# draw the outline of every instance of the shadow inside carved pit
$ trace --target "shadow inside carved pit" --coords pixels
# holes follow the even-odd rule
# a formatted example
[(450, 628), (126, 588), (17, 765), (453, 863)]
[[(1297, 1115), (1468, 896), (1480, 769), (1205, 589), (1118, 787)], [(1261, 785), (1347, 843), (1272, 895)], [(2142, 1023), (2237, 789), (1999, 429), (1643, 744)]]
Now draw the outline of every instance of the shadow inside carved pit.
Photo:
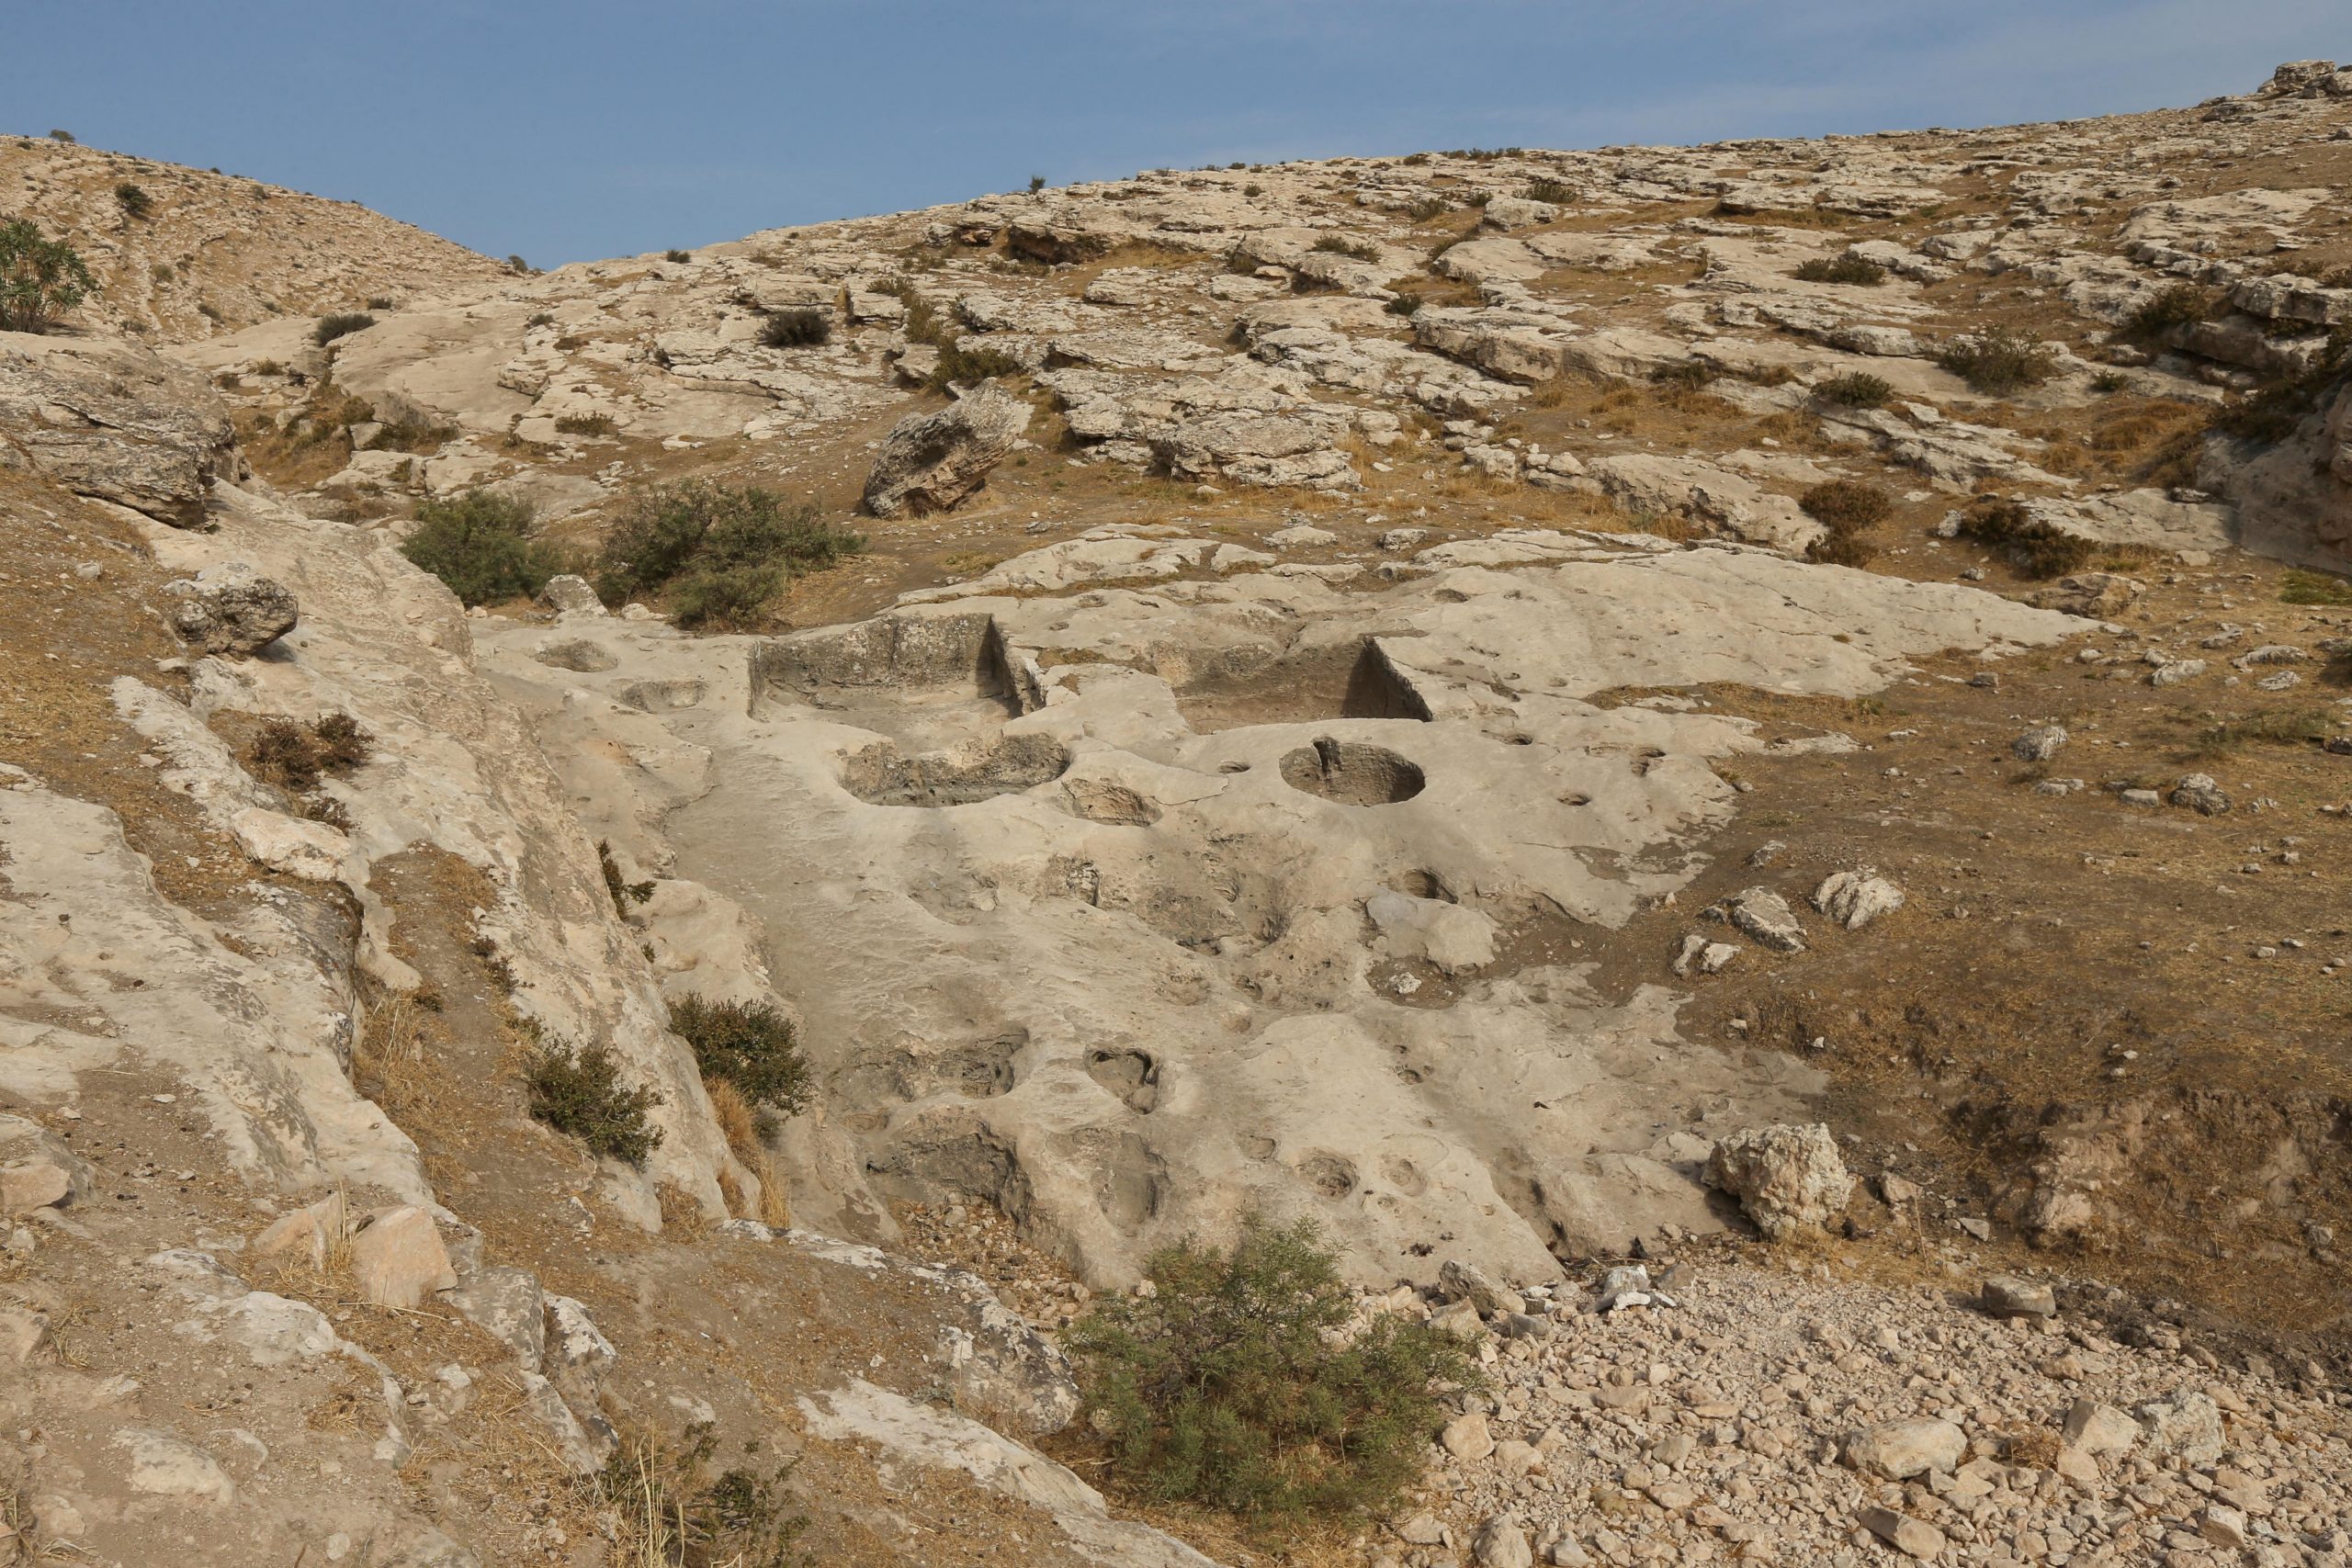
[(833, 1086), (834, 1096), (843, 1104), (870, 1106), (922, 1100), (945, 1092), (974, 1100), (992, 1098), (1009, 1092), (1016, 1084), (1015, 1058), (1029, 1043), (1028, 1031), (1016, 1027), (989, 1038), (942, 1045), (901, 1035), (895, 1048), (868, 1057), (844, 1069)]
[(1161, 808), (1127, 786), (1102, 779), (1080, 778), (1064, 781), (1062, 804), (1074, 815), (1094, 822), (1123, 826), (1149, 826), (1160, 820)]
[(1187, 724), (1198, 734), (1277, 723), (1310, 723), (1336, 717), (1430, 720), (1429, 708), (1372, 637), (1356, 643), (1269, 658), (1244, 650), (1155, 647), (1150, 653), (1155, 672), (1170, 682)]
[(617, 657), (594, 643), (582, 639), (540, 645), (532, 654), (533, 660), (546, 666), (579, 672), (603, 672), (617, 668)]
[(1352, 1162), (1330, 1151), (1314, 1150), (1300, 1160), (1295, 1168), (1298, 1178), (1326, 1199), (1336, 1201), (1347, 1197), (1358, 1186), (1358, 1173)]
[(950, 751), (902, 756), (894, 743), (883, 742), (851, 755), (842, 767), (842, 784), (850, 794), (875, 805), (934, 808), (970, 805), (1003, 795), (1020, 793), (1059, 777), (1070, 764), (1069, 753), (1058, 743), (1045, 736), (1022, 734)]
[(1298, 749), (1283, 756), (1279, 766), (1283, 780), (1294, 788), (1340, 804), (1370, 807), (1408, 801), (1421, 793), (1427, 782), (1419, 766), (1385, 748), (1320, 737), (1310, 747)]
[(1094, 1081), (1138, 1113), (1148, 1114), (1156, 1106), (1159, 1092), (1159, 1065), (1148, 1054), (1134, 1050), (1102, 1050), (1090, 1051), (1086, 1062), (1086, 1071)]
[(643, 712), (656, 714), (678, 711), (699, 705), (706, 693), (705, 682), (693, 679), (639, 681), (628, 683), (616, 694), (624, 704)]

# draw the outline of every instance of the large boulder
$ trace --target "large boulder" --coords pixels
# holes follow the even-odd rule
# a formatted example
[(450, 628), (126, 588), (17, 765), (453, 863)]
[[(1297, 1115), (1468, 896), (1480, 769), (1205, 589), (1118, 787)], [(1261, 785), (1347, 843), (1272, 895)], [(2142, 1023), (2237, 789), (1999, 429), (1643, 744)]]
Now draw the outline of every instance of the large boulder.
[(290, 591), (242, 561), (203, 568), (195, 578), (166, 582), (163, 591), (171, 599), (165, 616), (175, 636), (195, 651), (206, 654), (252, 655), (294, 627), (299, 618), (298, 602)]
[(1843, 1212), (1853, 1185), (1827, 1126), (1818, 1123), (1804, 1125), (1781, 1124), (1742, 1131), (1716, 1143), (1705, 1169), (1706, 1183), (1736, 1196), (1746, 1213), (1769, 1239), (1781, 1239), (1804, 1228), (1824, 1225)]
[(983, 485), (988, 472), (1007, 456), (1028, 425), (1032, 412), (1029, 403), (992, 384), (984, 384), (947, 409), (902, 420), (887, 437), (868, 476), (864, 494), (865, 508), (877, 517), (893, 518), (950, 509)]
[(206, 502), (215, 479), (236, 479), (243, 470), (225, 406), (201, 376), (133, 344), (0, 332), (0, 466), (28, 468), (74, 492), (126, 506), (176, 527), (206, 526)]

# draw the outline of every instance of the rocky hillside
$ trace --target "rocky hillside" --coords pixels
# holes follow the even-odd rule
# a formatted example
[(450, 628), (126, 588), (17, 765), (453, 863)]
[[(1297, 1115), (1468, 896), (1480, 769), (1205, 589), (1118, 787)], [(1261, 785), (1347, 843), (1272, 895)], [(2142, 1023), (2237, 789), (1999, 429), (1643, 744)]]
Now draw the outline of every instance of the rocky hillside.
[(0, 137), (0, 220), (22, 217), (73, 243), (102, 287), (77, 318), (87, 327), (169, 344), (199, 340), (273, 320), (403, 306), (453, 288), (478, 288), (508, 274), (507, 265), (353, 203), (326, 199), (260, 182), (41, 138)]
[[(1867, 1562), (2342, 1564), (2352, 1551), (2344, 1214), (2352, 1212), (2352, 73), (2309, 61), (2195, 110), (1988, 130), (1171, 171), (522, 276), (360, 210), (278, 193), (249, 242), (255, 186), (49, 143), (0, 144), (0, 190), (87, 254), (105, 287), (62, 331), (0, 342), (0, 1556), (445, 1564), (664, 1562), (630, 1499), (726, 1497), (741, 1562), (1038, 1563)], [(1159, 1247), (1306, 1216), (1339, 1247), (1361, 1326), (1392, 1314), (1463, 1335), (1489, 1373), (1431, 1426), (1424, 1477), (1399, 1506), (1283, 1541), (1121, 1492), (1057, 1341), (1100, 1294), (1145, 1291)], [(718, 634), (671, 588), (599, 593), (578, 574), (469, 609), (401, 552), (451, 505), (529, 507), (532, 548), (587, 568), (650, 486), (770, 485), (865, 544)], [(719, 1004), (795, 1032), (809, 1075), (791, 1114), (758, 1120), (687, 1021)]]

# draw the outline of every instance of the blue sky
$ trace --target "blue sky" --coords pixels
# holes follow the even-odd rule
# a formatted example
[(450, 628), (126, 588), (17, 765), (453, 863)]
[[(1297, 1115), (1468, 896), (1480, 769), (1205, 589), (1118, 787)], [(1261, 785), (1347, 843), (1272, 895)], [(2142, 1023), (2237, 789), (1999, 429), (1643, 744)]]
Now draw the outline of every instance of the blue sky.
[(1155, 6), (1108, 0), (866, 0), (861, 4), (482, 0), (77, 1), (16, 7), (0, 51), (0, 131), (73, 130), (83, 141), (365, 202), (495, 255), (519, 253), (537, 265), (716, 242), (764, 227), (940, 203), (1026, 183), (1128, 175), (1138, 169), (1484, 145), (1575, 146), (1997, 123), (2150, 108), (2251, 89), (2280, 59), (2352, 55), (2352, 7), (2343, 0), (1197, 0)]

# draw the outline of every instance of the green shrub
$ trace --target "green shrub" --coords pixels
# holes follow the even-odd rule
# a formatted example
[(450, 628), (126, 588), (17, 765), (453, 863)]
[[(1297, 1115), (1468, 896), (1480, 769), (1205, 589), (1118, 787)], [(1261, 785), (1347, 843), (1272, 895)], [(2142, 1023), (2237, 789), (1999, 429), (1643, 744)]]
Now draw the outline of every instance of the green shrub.
[(469, 606), (505, 598), (535, 595), (564, 567), (555, 547), (531, 536), (532, 510), (527, 502), (478, 489), (451, 500), (426, 501), (416, 508), (417, 528), (399, 547), (408, 560), (438, 577)]
[(733, 1084), (752, 1105), (771, 1107), (787, 1115), (799, 1112), (807, 1104), (808, 1073), (791, 1021), (769, 1003), (711, 1002), (691, 993), (671, 1003), (669, 1026), (691, 1046), (699, 1071), (704, 1079), (722, 1078)]
[(2280, 602), (2290, 604), (2352, 607), (2352, 580), (2306, 569), (2290, 569), (2282, 577), (2279, 593)]
[(17, 219), (0, 221), (0, 329), (35, 333), (46, 331), (60, 316), (78, 306), (97, 286), (79, 254), (64, 240), (45, 240), (30, 219)]
[(1570, 205), (1576, 200), (1576, 194), (1573, 188), (1555, 179), (1539, 178), (1530, 183), (1521, 193), (1528, 199), (1557, 206)]
[(1408, 209), (1408, 216), (1416, 223), (1429, 222), (1442, 216), (1450, 210), (1450, 204), (1442, 197), (1429, 196), (1415, 201)]
[(375, 317), (364, 312), (339, 312), (330, 314), (321, 319), (312, 333), (314, 343), (322, 346), (349, 334), (376, 325)]
[(820, 345), (830, 342), (832, 325), (831, 311), (817, 307), (800, 307), (773, 312), (767, 316), (762, 326), (758, 340), (764, 347), (778, 348)]
[(372, 296), (366, 301), (368, 310), (390, 310), (396, 308), (392, 298), (388, 296)]
[(864, 536), (820, 520), (812, 505), (790, 505), (776, 492), (756, 486), (733, 487), (693, 479), (640, 492), (617, 520), (600, 550), (597, 566), (599, 592), (609, 603), (656, 589), (669, 588), (681, 625), (739, 625), (750, 620), (782, 591), (794, 571), (822, 568), (863, 548)]
[(144, 220), (153, 212), (153, 203), (152, 197), (138, 185), (126, 181), (118, 184), (113, 189), (120, 209), (131, 220)]
[(1026, 187), (1029, 194), (1035, 196), (1046, 189), (1046, 182), (1043, 175), (1033, 175), (1029, 179)]
[(1434, 1384), (1471, 1382), (1476, 1375), (1469, 1348), (1441, 1331), (1384, 1314), (1345, 1344), (1330, 1337), (1351, 1317), (1351, 1300), (1312, 1222), (1277, 1228), (1252, 1217), (1229, 1254), (1190, 1241), (1154, 1255), (1147, 1266), (1155, 1294), (1108, 1299), (1069, 1334), (1096, 1428), (1108, 1436), (1115, 1473), (1136, 1491), (1154, 1499), (1193, 1501), (1274, 1521), (1306, 1512), (1353, 1514), (1387, 1503), (1418, 1473), (1442, 1411)]
[(611, 415), (600, 412), (560, 415), (555, 420), (555, 428), (560, 434), (604, 436), (616, 434), (616, 423)]
[(2185, 282), (2169, 285), (2143, 302), (2129, 317), (2124, 327), (2125, 335), (2137, 340), (2153, 339), (2176, 327), (2188, 325), (2204, 320), (2214, 307), (2216, 297), (2199, 287)]
[(690, 253), (684, 249), (672, 248), (665, 251), (663, 260), (673, 264), (688, 264), (692, 259)]
[(648, 1122), (647, 1111), (662, 1102), (662, 1096), (650, 1086), (626, 1089), (621, 1083), (619, 1064), (607, 1043), (599, 1041), (581, 1049), (557, 1040), (540, 1044), (526, 1058), (523, 1071), (530, 1116), (582, 1141), (595, 1154), (641, 1168), (648, 1155), (663, 1141), (663, 1133)]
[(1853, 409), (1872, 409), (1883, 406), (1893, 397), (1894, 388), (1885, 378), (1865, 372), (1849, 372), (1822, 381), (1815, 387), (1815, 396), (1825, 402)]
[(1353, 241), (1339, 235), (1326, 234), (1317, 239), (1311, 248), (1317, 253), (1340, 254), (1362, 261), (1371, 262), (1379, 260), (1380, 252), (1377, 246), (1367, 242)]
[(2022, 503), (2012, 498), (1983, 497), (1962, 516), (1960, 535), (2004, 549), (2021, 573), (2030, 578), (2048, 579), (2078, 570), (2095, 558), (2101, 547), (2092, 541), (2064, 533), (2033, 516)]
[(1242, 193), (1246, 198), (1255, 198), (1264, 194), (1264, 187), (1261, 185), (1253, 183), (1244, 185)]
[(49, 138), (63, 144), (74, 145), (77, 143), (77, 139), (71, 131), (61, 129), (52, 129), (47, 133)]
[(1814, 561), (1860, 568), (1868, 564), (1878, 553), (1877, 547), (1862, 536), (1863, 530), (1885, 518), (1892, 510), (1893, 497), (1880, 486), (1861, 481), (1833, 479), (1813, 487), (1799, 498), (1801, 508), (1826, 526), (1828, 532), (1807, 547), (1807, 557)]
[(941, 345), (939, 359), (926, 382), (932, 390), (940, 390), (950, 385), (968, 386), (978, 381), (1023, 374), (1025, 367), (1007, 352), (984, 345), (968, 348), (955, 341)]
[(511, 272), (520, 275), (527, 275), (533, 270), (526, 260), (520, 254), (510, 254), (505, 260), (505, 264)]
[(1388, 301), (1384, 308), (1389, 313), (1410, 318), (1425, 306), (1426, 302), (1421, 295), (1407, 292), (1399, 294)]
[(1861, 286), (1877, 286), (1884, 281), (1886, 269), (1866, 258), (1849, 252), (1832, 258), (1812, 258), (1801, 264), (1793, 275), (1802, 281)]
[(643, 904), (651, 897), (657, 885), (651, 880), (631, 883), (627, 880), (611, 852), (608, 840), (599, 840), (596, 846), (601, 875), (616, 913), (626, 919), (631, 904)]
[(1849, 530), (1868, 526), (1884, 519), (1892, 512), (1893, 497), (1884, 488), (1867, 482), (1838, 479), (1812, 487), (1799, 498), (1799, 504), (1806, 513), (1833, 529)]
[(2092, 390), (2103, 395), (2109, 395), (2124, 390), (2132, 385), (2131, 378), (2117, 370), (2104, 370), (2093, 377), (2090, 385)]
[(2009, 328), (1996, 328), (1989, 332), (1948, 341), (1935, 355), (1939, 365), (1967, 380), (1976, 390), (1996, 396), (2028, 389), (2047, 380), (2057, 369), (2057, 359), (2048, 349)]

